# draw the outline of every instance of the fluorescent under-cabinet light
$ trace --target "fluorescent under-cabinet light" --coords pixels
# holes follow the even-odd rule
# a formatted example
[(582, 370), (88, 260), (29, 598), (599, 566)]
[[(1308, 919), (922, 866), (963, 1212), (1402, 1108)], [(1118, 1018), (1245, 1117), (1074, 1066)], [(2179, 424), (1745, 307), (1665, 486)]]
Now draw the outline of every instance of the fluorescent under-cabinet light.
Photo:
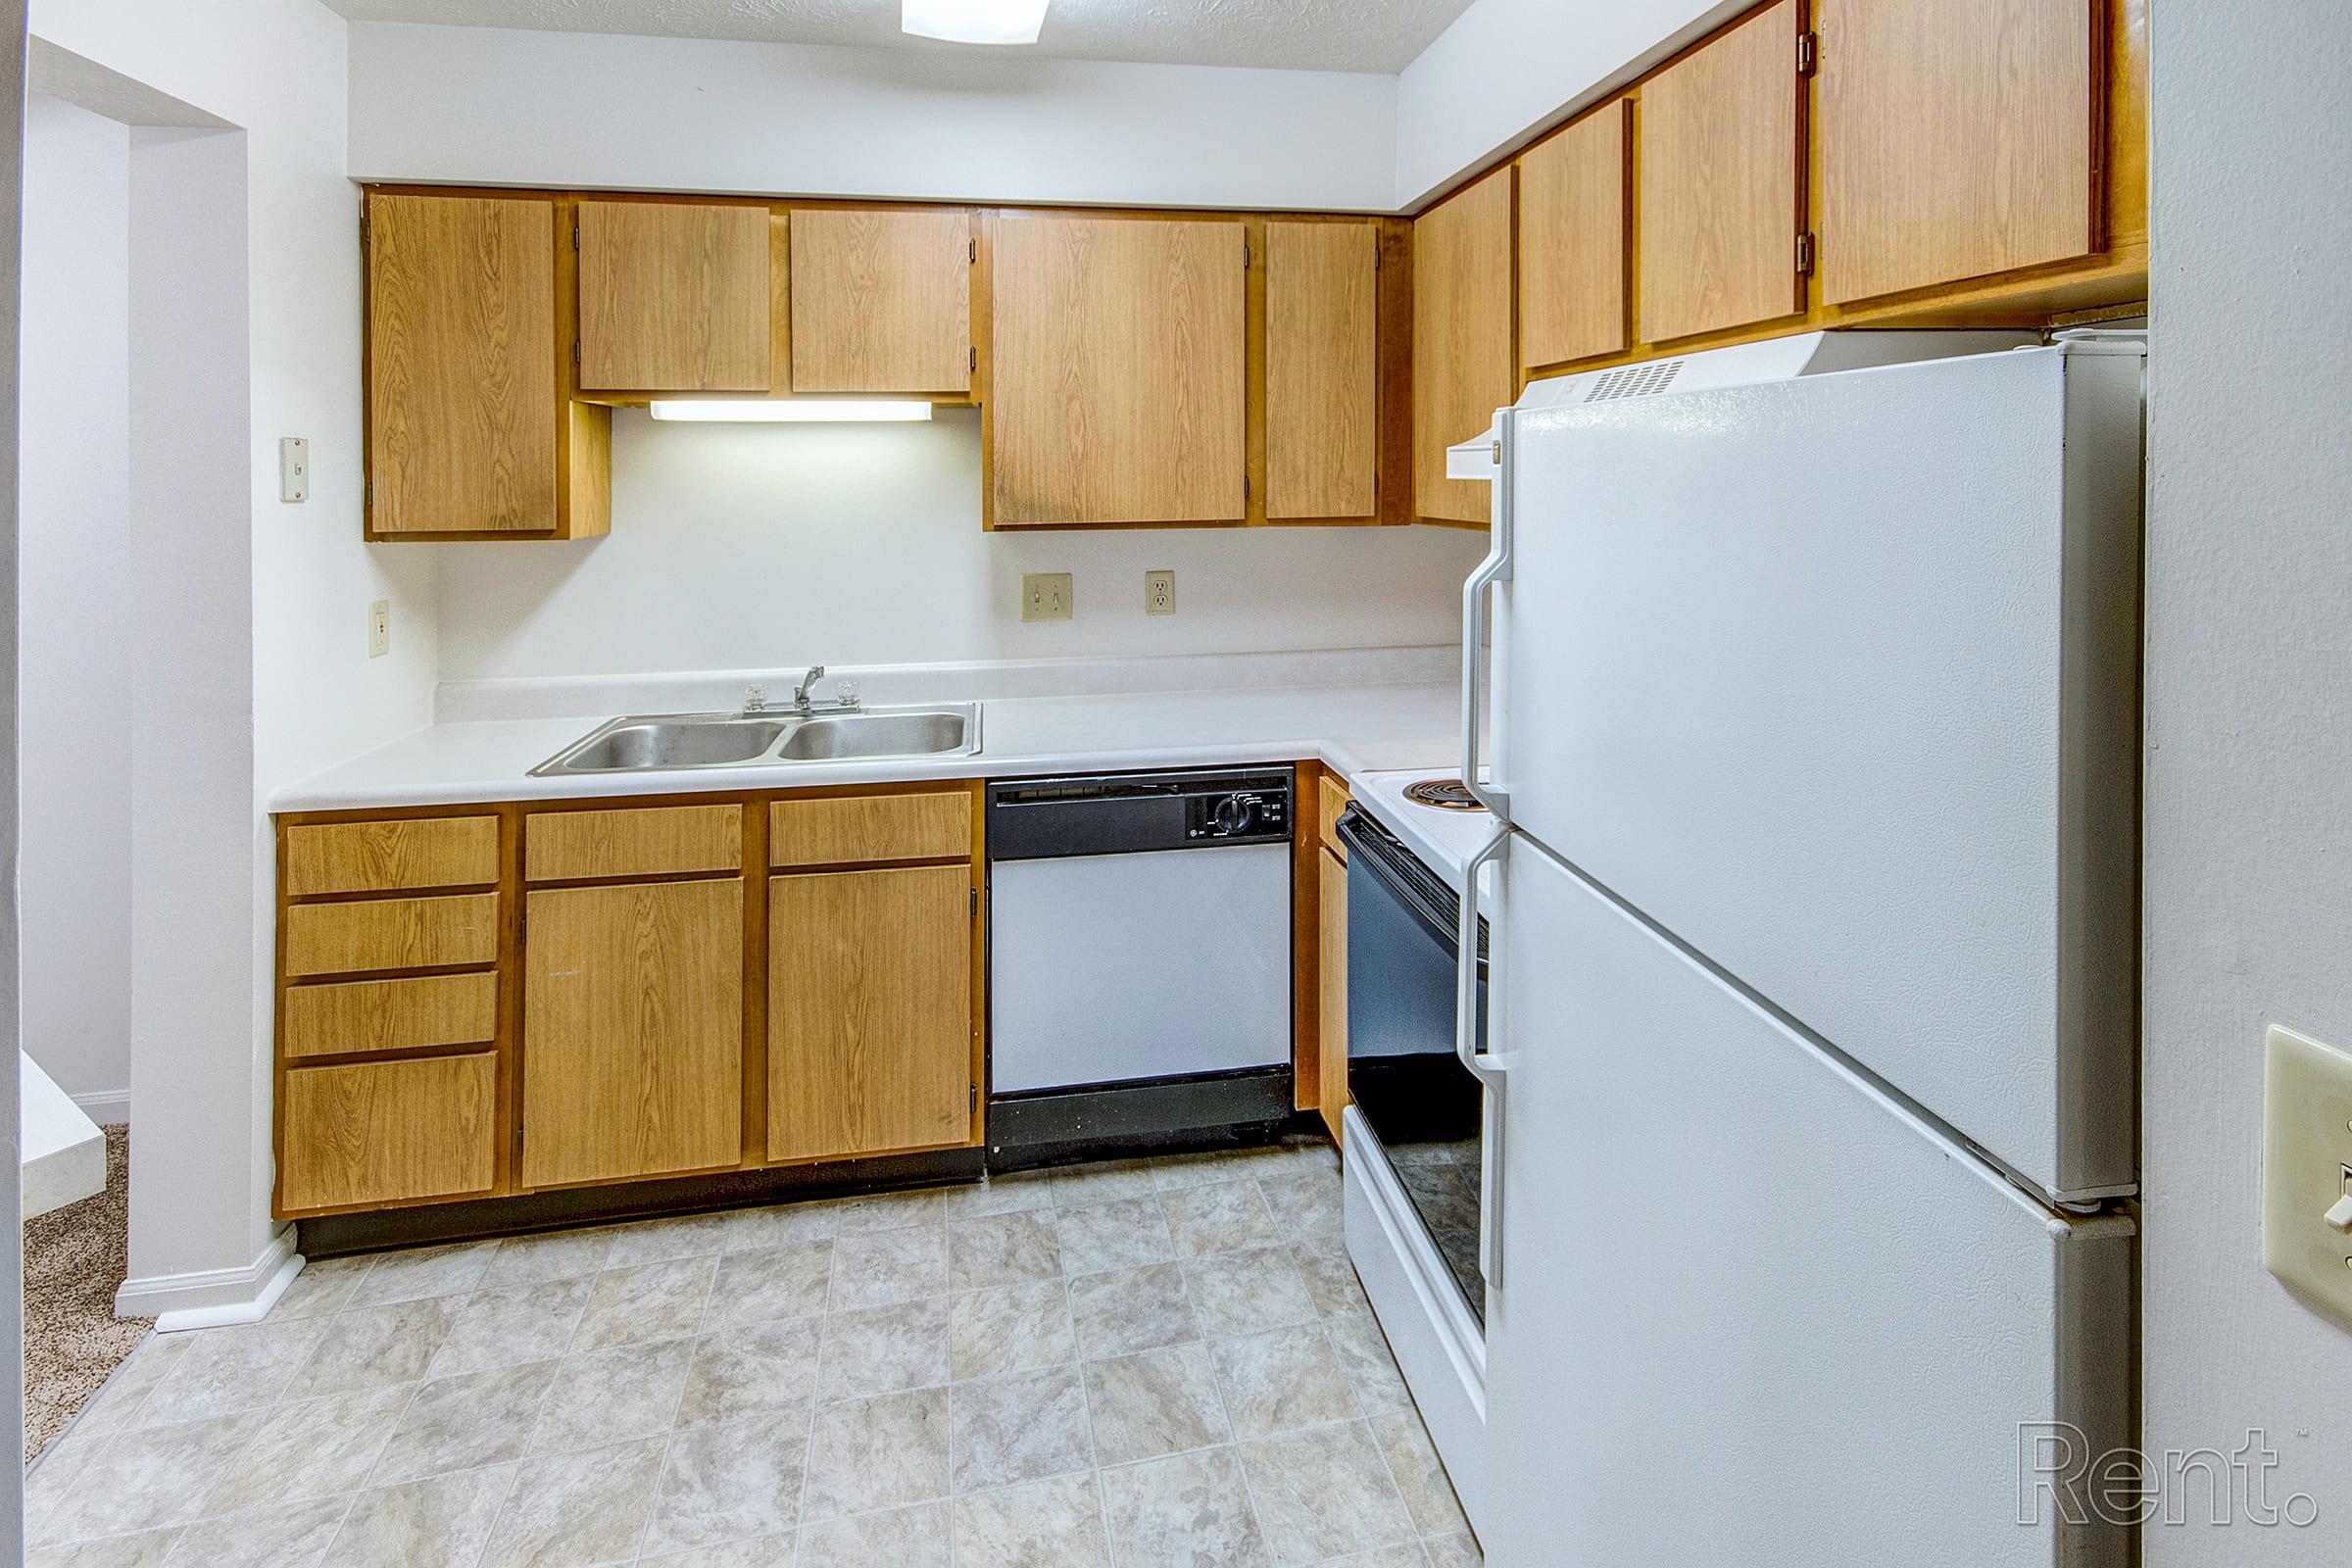
[(650, 412), (656, 419), (723, 422), (780, 422), (928, 421), (933, 416), (928, 402), (890, 400), (810, 400), (748, 401), (674, 400), (650, 402)]
[(903, 0), (903, 30), (909, 34), (955, 42), (993, 45), (1019, 45), (1036, 43), (1050, 0)]

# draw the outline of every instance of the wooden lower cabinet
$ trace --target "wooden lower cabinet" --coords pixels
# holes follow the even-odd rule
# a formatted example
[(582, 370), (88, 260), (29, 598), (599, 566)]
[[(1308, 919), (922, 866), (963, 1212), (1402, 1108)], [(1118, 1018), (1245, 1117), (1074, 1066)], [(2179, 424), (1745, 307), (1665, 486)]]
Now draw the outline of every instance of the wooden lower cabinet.
[(404, 1203), (486, 1193), (494, 1182), (497, 1080), (493, 1054), (466, 1055), (291, 1068), (284, 1075), (281, 1105), (277, 1206), (280, 1211), (324, 1210)]
[(767, 1159), (773, 1163), (968, 1145), (975, 1141), (974, 963), (975, 885), (969, 861), (949, 865), (779, 875), (769, 885)]
[(522, 1181), (532, 1187), (617, 1180), (735, 1167), (741, 1159), (744, 889), (739, 878), (540, 890), (529, 893), (523, 956)]
[(1319, 980), (1319, 1111), (1335, 1143), (1342, 1139), (1342, 1115), (1348, 1102), (1348, 889), (1346, 864), (1337, 854), (1327, 848), (1318, 851), (1319, 890), (1318, 976)]

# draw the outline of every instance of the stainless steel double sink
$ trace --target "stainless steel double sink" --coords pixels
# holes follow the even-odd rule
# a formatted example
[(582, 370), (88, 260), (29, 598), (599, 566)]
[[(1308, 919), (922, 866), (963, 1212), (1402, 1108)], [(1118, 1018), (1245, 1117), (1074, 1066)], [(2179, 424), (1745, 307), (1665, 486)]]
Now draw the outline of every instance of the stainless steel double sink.
[(529, 771), (534, 776), (721, 768), (926, 756), (969, 756), (980, 751), (979, 704), (937, 706), (767, 711), (632, 715), (612, 719)]

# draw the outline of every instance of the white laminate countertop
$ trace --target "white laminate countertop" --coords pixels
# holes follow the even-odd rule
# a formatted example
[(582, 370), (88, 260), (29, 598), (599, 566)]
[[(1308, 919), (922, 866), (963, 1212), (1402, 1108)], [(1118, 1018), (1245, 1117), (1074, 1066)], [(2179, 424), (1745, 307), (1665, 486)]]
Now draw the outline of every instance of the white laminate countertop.
[(437, 723), (274, 793), (271, 811), (294, 812), (490, 802), (730, 792), (943, 778), (994, 777), (1317, 760), (1352, 778), (1367, 771), (1417, 768), (1451, 772), (1460, 757), (1460, 690), (1449, 684), (1290, 688), (991, 700), (983, 703), (980, 754), (532, 778), (528, 771), (613, 715)]

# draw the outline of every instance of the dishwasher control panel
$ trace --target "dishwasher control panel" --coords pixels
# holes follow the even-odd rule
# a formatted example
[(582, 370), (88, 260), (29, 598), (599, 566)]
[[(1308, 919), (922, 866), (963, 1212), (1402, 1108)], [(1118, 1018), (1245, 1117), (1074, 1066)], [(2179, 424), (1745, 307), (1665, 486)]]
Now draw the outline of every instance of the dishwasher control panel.
[(1227, 793), (1195, 795), (1187, 798), (1187, 841), (1216, 840), (1248, 840), (1289, 837), (1290, 792), (1268, 793), (1252, 790), (1238, 790)]
[(999, 781), (988, 786), (988, 856), (995, 861), (1114, 854), (1129, 854), (1291, 841), (1293, 829), (1293, 775), (1288, 768), (1221, 768), (1183, 771)]

